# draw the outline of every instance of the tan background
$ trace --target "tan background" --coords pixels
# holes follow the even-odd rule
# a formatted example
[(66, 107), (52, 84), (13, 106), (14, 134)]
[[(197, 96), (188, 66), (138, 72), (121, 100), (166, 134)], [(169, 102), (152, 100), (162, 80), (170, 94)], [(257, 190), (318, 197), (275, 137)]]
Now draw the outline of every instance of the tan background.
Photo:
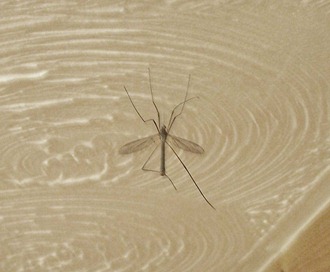
[[(263, 271), (275, 263), (271, 271), (301, 271), (288, 264), (293, 253), (284, 262), (276, 261), (317, 217), (328, 208), (330, 188), (329, 168), (330, 1), (322, 1), (134, 1), (36, 1), (1, 1), (0, 8), (0, 119), (0, 271)], [(155, 99), (164, 120), (168, 119), (171, 109), (183, 100), (189, 74), (191, 74), (190, 95), (200, 97), (188, 103), (183, 114), (174, 125), (172, 133), (200, 144), (205, 150), (203, 156), (177, 151), (204, 193), (217, 210), (212, 210), (203, 200), (179, 162), (168, 151), (167, 170), (178, 189), (177, 193), (167, 179), (140, 169), (153, 148), (131, 155), (120, 155), (117, 150), (127, 142), (156, 133), (153, 126), (143, 124), (132, 108), (123, 88), (127, 87), (141, 113), (147, 118), (157, 118), (151, 103), (148, 82), (148, 67), (151, 71)], [(157, 168), (159, 163), (157, 154), (150, 164)]]

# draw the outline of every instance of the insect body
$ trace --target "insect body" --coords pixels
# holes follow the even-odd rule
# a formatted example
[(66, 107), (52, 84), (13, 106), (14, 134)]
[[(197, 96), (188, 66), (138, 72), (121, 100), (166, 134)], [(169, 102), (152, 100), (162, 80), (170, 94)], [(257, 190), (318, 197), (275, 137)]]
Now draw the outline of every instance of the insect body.
[(160, 132), (161, 148), (161, 160), (160, 173), (163, 177), (165, 174), (165, 145), (167, 137), (168, 134), (166, 130), (166, 126), (164, 124), (161, 128)]
[[(184, 101), (175, 106), (172, 111), (167, 127), (163, 124), (162, 126), (160, 123), (160, 114), (158, 109), (154, 101), (153, 93), (152, 89), (150, 73), (150, 68), (149, 71), (149, 80), (152, 102), (156, 110), (158, 118), (158, 123), (153, 119), (149, 119), (145, 120), (139, 112), (133, 102), (125, 86), (123, 86), (133, 107), (143, 122), (152, 122), (156, 128), (158, 133), (126, 144), (119, 149), (119, 153), (123, 154), (127, 154), (139, 151), (144, 149), (152, 144), (157, 144), (155, 148), (150, 155), (147, 160), (142, 167), (142, 170), (147, 171), (159, 172), (161, 176), (166, 176), (170, 181), (175, 189), (176, 188), (173, 182), (170, 178), (166, 173), (165, 160), (165, 147), (168, 146), (173, 152), (185, 169), (202, 196), (209, 205), (214, 209), (213, 205), (210, 203), (197, 184), (189, 171), (181, 159), (176, 152), (173, 147), (174, 146), (180, 149), (191, 152), (200, 154), (204, 152), (203, 148), (197, 144), (191, 141), (178, 137), (171, 135), (170, 131), (177, 117), (181, 115), (183, 111), (185, 104), (189, 101), (198, 97), (194, 97), (187, 99), (188, 92), (190, 79), (190, 74), (188, 81), (187, 89)], [(160, 144), (161, 146), (160, 171), (149, 169), (146, 168), (146, 165), (158, 147)], [(175, 114), (175, 111), (181, 106), (179, 113)]]

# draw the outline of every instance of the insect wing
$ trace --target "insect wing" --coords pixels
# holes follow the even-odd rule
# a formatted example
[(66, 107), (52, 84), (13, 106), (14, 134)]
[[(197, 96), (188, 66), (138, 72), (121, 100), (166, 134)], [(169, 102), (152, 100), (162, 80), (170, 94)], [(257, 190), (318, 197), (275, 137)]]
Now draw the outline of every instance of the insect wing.
[(202, 147), (195, 143), (191, 141), (178, 137), (171, 135), (169, 135), (167, 136), (171, 143), (173, 143), (173, 145), (180, 149), (194, 153), (196, 153), (200, 154), (204, 152), (204, 150)]
[(147, 147), (153, 143), (156, 143), (157, 139), (159, 139), (159, 135), (157, 134), (150, 136), (140, 139), (136, 140), (126, 144), (119, 149), (119, 153), (122, 154), (128, 154), (136, 152), (142, 150)]

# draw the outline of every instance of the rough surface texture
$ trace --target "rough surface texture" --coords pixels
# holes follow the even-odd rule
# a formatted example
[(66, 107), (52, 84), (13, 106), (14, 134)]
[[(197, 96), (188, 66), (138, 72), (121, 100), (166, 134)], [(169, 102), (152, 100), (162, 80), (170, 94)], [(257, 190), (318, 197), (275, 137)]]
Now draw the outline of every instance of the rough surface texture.
[[(242, 0), (198, 1), (104, 1), (4, 1), (0, 6), (0, 271), (94, 271), (178, 271), (239, 272), (263, 271), (278, 258), (284, 247), (298, 237), (300, 232), (322, 211), (330, 196), (329, 174), (330, 36), (330, 1), (309, 0), (255, 1)], [(134, 154), (119, 154), (119, 148), (128, 142), (157, 133), (155, 126), (144, 124), (131, 106), (124, 89), (125, 85), (137, 107), (146, 119), (158, 119), (150, 97), (148, 68), (150, 68), (155, 101), (159, 108), (161, 122), (167, 124), (172, 109), (184, 99), (189, 73), (191, 77), (188, 97), (199, 96), (186, 104), (182, 115), (176, 119), (170, 134), (198, 143), (205, 151), (202, 155), (175, 149), (216, 211), (207, 205), (187, 173), (170, 149), (166, 149), (166, 171), (179, 191), (174, 190), (169, 180), (154, 172), (145, 172), (140, 169), (153, 149), (153, 144)], [(299, 247), (286, 261), (288, 271), (299, 271)], [(159, 170), (159, 149), (147, 164), (148, 168)]]

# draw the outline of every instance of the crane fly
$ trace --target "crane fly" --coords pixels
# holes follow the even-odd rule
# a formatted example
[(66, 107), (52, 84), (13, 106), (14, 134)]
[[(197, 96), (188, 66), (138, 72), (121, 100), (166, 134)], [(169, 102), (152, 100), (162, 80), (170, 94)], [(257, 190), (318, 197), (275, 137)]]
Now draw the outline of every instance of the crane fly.
[[(215, 210), (214, 206), (210, 203), (179, 156), (173, 147), (174, 146), (177, 148), (194, 153), (201, 154), (205, 151), (201, 146), (193, 142), (170, 134), (170, 131), (175, 121), (183, 112), (186, 102), (199, 97), (192, 97), (187, 100), (190, 80), (190, 75), (189, 75), (186, 93), (185, 96), (184, 101), (174, 107), (171, 113), (168, 125), (166, 126), (160, 122), (160, 114), (154, 99), (151, 81), (150, 69), (148, 69), (149, 75), (149, 83), (152, 102), (157, 114), (157, 122), (153, 119), (144, 119), (136, 107), (128, 91), (124, 85), (124, 88), (133, 107), (140, 118), (144, 123), (151, 122), (153, 123), (157, 130), (157, 134), (156, 134), (130, 142), (122, 146), (119, 150), (119, 154), (128, 154), (143, 150), (152, 144), (157, 144), (142, 167), (142, 170), (160, 173), (161, 176), (167, 176), (176, 191), (177, 189), (170, 177), (166, 174), (165, 161), (165, 147), (168, 146), (173, 152), (188, 174), (201, 195), (208, 204)], [(152, 156), (160, 144), (161, 146), (160, 171), (145, 168), (146, 166)], [(175, 114), (175, 113), (178, 108), (180, 108), (179, 112)]]

